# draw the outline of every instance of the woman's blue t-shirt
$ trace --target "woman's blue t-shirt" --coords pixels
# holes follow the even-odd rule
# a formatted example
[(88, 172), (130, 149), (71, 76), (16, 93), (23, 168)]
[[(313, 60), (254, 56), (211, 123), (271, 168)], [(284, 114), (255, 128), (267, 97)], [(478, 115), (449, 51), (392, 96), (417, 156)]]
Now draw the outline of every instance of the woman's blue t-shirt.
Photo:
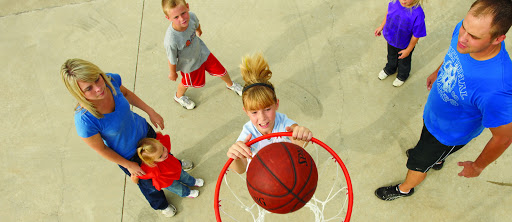
[(107, 74), (111, 79), (112, 84), (117, 93), (118, 94), (114, 96), (115, 108), (112, 113), (104, 114), (104, 118), (98, 119), (86, 110), (78, 108), (75, 112), (74, 117), (76, 129), (79, 136), (83, 138), (87, 138), (99, 133), (101, 136), (106, 146), (107, 146), (126, 159), (130, 159), (136, 152), (137, 144), (139, 140), (146, 137), (148, 129), (146, 120), (137, 114), (131, 111), (129, 103), (121, 92), (120, 87), (122, 83), (120, 75), (116, 74), (108, 73)]

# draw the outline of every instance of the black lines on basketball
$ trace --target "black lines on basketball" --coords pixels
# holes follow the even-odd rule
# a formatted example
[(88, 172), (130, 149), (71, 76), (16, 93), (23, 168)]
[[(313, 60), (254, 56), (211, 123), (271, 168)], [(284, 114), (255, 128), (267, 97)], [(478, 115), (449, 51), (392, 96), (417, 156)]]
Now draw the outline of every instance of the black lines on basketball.
[(254, 157), (249, 165), (247, 172), (247, 184), (249, 192), (256, 203), (270, 212), (279, 213), (287, 213), (295, 211), (303, 207), (312, 197), (316, 189), (318, 174), (316, 166), (310, 155), (302, 148), (294, 144), (286, 142), (272, 143), (260, 150)]

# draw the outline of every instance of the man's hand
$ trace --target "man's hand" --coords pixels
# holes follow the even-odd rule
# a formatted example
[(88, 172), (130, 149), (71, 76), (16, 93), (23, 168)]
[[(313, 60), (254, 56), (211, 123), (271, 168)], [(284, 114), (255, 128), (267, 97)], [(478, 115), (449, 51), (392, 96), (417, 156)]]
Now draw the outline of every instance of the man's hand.
[(475, 166), (474, 162), (470, 161), (466, 161), (464, 162), (458, 162), (458, 165), (463, 167), (463, 170), (459, 173), (458, 174), (459, 176), (463, 176), (467, 178), (478, 177), (481, 173), (484, 170)]

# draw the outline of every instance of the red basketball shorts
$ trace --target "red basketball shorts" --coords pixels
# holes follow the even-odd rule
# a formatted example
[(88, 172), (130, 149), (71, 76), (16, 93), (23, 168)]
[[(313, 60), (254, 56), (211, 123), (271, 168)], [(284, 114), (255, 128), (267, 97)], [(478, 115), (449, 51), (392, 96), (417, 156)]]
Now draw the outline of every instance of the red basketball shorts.
[(225, 75), (228, 72), (212, 53), (210, 53), (207, 59), (198, 69), (191, 72), (192, 73), (187, 73), (181, 72), (182, 80), (182, 84), (186, 87), (190, 87), (199, 88), (205, 86), (205, 70), (212, 76), (216, 76), (220, 77)]

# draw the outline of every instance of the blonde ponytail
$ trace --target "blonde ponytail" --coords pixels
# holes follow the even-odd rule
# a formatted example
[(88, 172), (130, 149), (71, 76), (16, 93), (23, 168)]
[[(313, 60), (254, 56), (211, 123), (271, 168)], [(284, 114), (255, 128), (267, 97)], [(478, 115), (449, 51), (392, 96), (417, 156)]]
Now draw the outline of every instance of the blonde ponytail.
[(242, 77), (245, 82), (242, 97), (244, 108), (247, 110), (256, 110), (266, 108), (278, 102), (276, 97), (275, 90), (271, 82), (269, 81), (272, 76), (272, 73), (267, 62), (261, 53), (258, 53), (251, 56), (248, 55), (242, 58), (242, 64), (240, 65), (241, 73)]

